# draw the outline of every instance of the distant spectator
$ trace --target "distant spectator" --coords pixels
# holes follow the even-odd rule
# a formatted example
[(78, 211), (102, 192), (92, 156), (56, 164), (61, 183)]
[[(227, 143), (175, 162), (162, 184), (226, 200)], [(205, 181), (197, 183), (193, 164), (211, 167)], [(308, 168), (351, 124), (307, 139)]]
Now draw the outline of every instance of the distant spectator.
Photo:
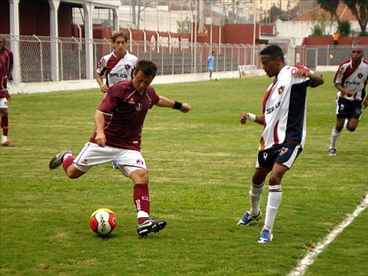
[(360, 40), (359, 39), (355, 37), (353, 41), (352, 42), (352, 47), (359, 45), (360, 45)]
[(340, 35), (338, 31), (336, 31), (333, 36), (334, 44), (336, 47), (338, 44), (338, 42)]

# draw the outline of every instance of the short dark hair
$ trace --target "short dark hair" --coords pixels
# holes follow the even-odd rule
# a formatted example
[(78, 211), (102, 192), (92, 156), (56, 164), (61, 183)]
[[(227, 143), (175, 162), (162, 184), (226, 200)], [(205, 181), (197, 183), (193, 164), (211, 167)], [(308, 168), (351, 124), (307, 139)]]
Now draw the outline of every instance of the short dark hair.
[(270, 56), (272, 60), (276, 60), (278, 56), (279, 57), (281, 58), (282, 62), (284, 62), (284, 55), (283, 51), (280, 46), (276, 45), (270, 45), (265, 48), (261, 50), (260, 55), (268, 55)]
[(157, 70), (158, 70), (157, 66), (153, 61), (146, 59), (141, 59), (140, 61), (139, 59), (135, 67), (135, 71), (136, 75), (139, 71), (142, 71), (143, 72), (145, 76), (156, 76)]

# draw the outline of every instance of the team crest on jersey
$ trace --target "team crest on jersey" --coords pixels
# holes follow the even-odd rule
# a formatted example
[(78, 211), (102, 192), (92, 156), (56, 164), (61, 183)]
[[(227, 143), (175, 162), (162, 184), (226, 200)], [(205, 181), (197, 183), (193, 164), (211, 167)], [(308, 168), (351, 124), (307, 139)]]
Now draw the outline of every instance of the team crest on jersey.
[(125, 69), (128, 70), (131, 68), (130, 64), (124, 64)]
[(137, 103), (135, 107), (136, 111), (141, 111), (142, 110), (142, 106), (141, 103)]
[(288, 150), (288, 148), (284, 148), (284, 147), (280, 150), (280, 154), (278, 155), (282, 155), (285, 154)]
[(360, 73), (359, 72), (358, 76), (360, 79), (364, 77), (364, 74)]
[(278, 93), (281, 94), (282, 94), (285, 88), (285, 86), (282, 86), (278, 88)]

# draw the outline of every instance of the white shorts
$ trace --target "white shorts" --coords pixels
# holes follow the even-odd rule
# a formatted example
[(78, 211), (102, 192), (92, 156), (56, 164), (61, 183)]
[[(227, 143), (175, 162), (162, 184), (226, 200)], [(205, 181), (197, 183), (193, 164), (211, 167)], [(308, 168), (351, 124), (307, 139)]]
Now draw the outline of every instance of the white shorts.
[(141, 152), (133, 150), (116, 148), (107, 146), (101, 147), (94, 143), (87, 142), (79, 154), (73, 162), (76, 168), (82, 172), (86, 172), (92, 167), (99, 164), (115, 162), (119, 167), (121, 171), (125, 176), (129, 177), (130, 173), (135, 170), (140, 169), (147, 170), (146, 164)]
[(0, 108), (3, 109), (8, 109), (8, 100), (5, 98), (1, 98), (0, 101)]

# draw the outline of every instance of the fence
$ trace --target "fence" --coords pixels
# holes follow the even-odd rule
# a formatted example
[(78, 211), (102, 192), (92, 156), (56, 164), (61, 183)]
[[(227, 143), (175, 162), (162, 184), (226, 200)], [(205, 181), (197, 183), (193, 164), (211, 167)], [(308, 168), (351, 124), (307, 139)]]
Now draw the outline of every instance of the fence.
[[(178, 42), (174, 45), (165, 44), (153, 45), (149, 42), (141, 42), (131, 41), (130, 51), (141, 59), (148, 58), (157, 63), (159, 70), (158, 75), (190, 74), (207, 72), (207, 58), (211, 50), (215, 51), (215, 72), (237, 71), (240, 65), (252, 65), (253, 59), (257, 69), (261, 68), (261, 64), (256, 56), (265, 45), (256, 45), (218, 44), (182, 43)], [(7, 40), (11, 43), (17, 40), (19, 47), (19, 68), (17, 68), (21, 82), (45, 82), (52, 81), (51, 41), (50, 37), (42, 36), (8, 36)], [(303, 64), (312, 69), (321, 66), (339, 65), (344, 60), (349, 59), (351, 47), (310, 46), (295, 47), (288, 45), (282, 45), (288, 64)], [(86, 79), (86, 57), (85, 50), (87, 42), (83, 39), (59, 37), (56, 41), (58, 45), (58, 71), (60, 80), (77, 80)], [(95, 69), (100, 57), (113, 50), (110, 41), (103, 39), (96, 39), (91, 42), (93, 46), (93, 65)]]

